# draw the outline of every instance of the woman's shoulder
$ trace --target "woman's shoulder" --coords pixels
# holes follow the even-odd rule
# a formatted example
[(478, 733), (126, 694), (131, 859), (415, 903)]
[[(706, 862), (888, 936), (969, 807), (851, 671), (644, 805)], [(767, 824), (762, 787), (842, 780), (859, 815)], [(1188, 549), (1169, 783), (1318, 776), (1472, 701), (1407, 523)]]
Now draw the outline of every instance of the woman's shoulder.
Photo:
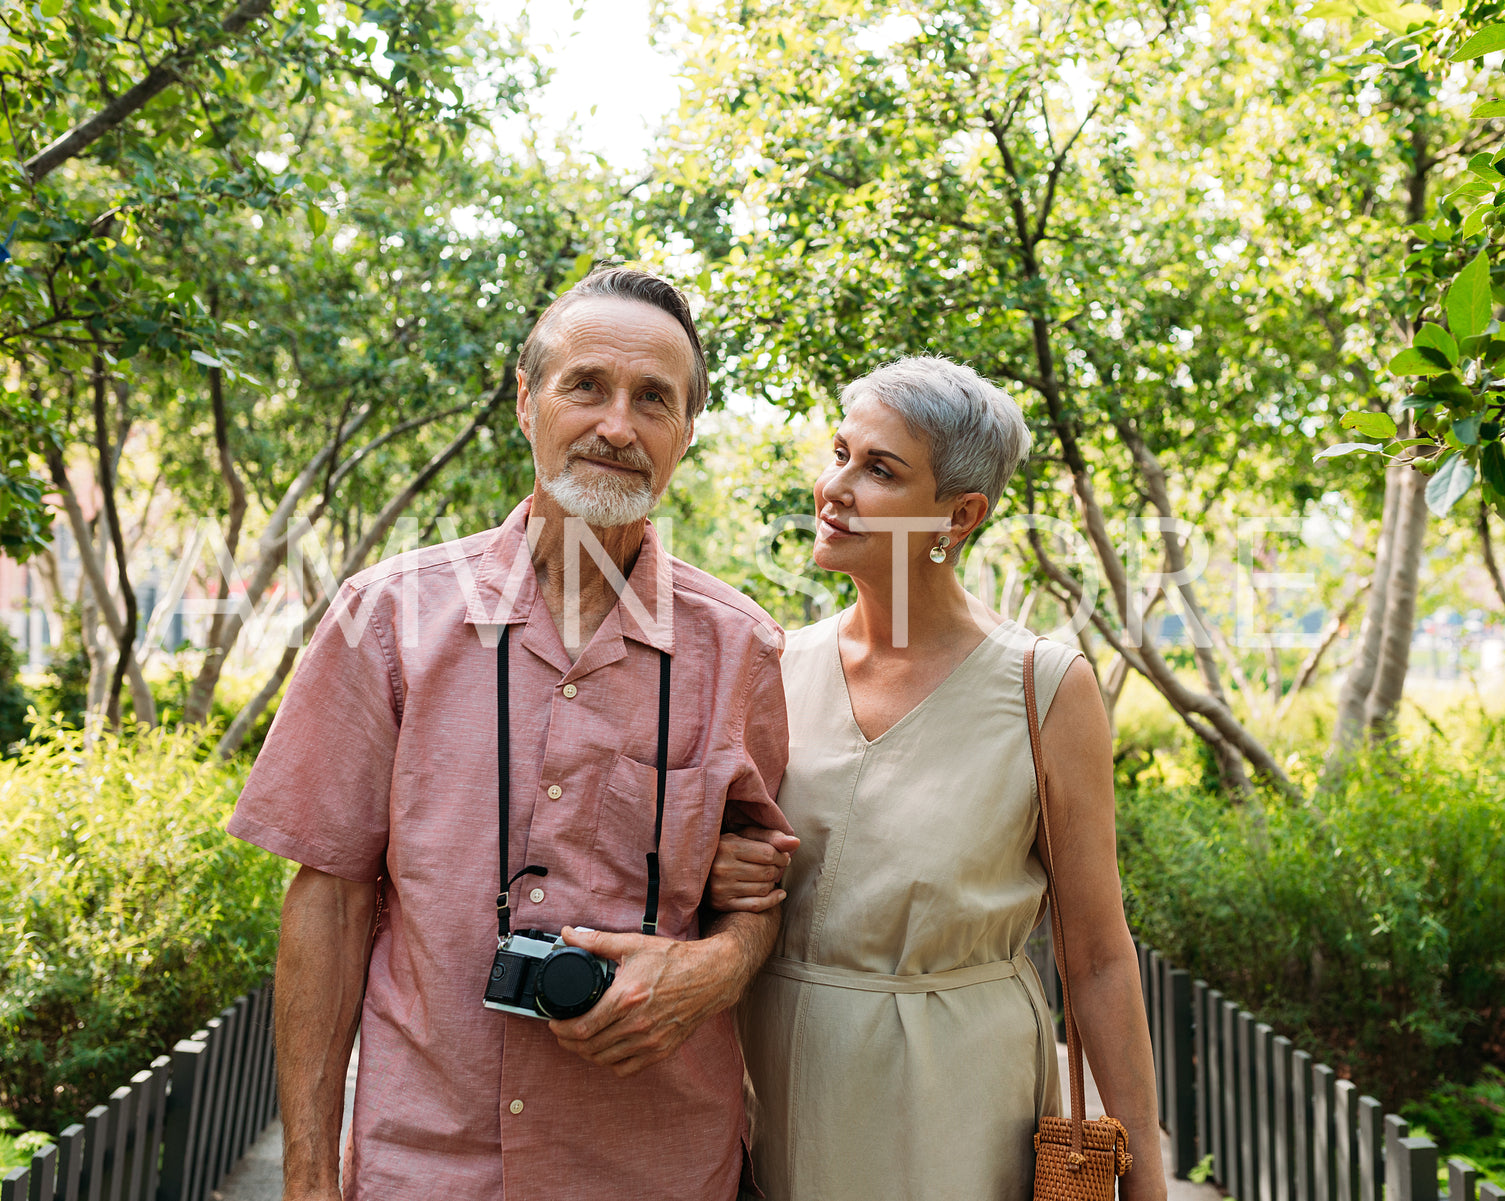
[(784, 653), (786, 663), (791, 656), (798, 656), (807, 654), (818, 648), (829, 645), (836, 637), (837, 625), (843, 613), (839, 612), (821, 620), (796, 628), (787, 630)]
[(1009, 628), (1008, 639), (1016, 647), (1020, 663), (1020, 676), (1022, 680), (1022, 662), (1025, 651), (1032, 647), (1034, 651), (1033, 663), (1037, 701), (1042, 720), (1062, 681), (1073, 664), (1084, 657), (1078, 648), (1039, 635), (1010, 620), (1003, 624)]

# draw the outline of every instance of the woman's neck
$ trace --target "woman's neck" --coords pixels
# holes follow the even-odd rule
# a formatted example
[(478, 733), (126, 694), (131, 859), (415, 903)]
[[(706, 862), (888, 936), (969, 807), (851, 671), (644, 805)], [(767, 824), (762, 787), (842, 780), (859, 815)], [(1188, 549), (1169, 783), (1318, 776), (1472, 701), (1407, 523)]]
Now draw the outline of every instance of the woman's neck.
[(894, 579), (868, 580), (853, 576), (859, 599), (844, 624), (841, 635), (875, 654), (893, 654), (903, 657), (927, 654), (941, 647), (953, 647), (959, 638), (976, 641), (1000, 623), (1000, 618), (964, 589), (949, 565), (939, 565), (926, 562), (923, 570), (910, 570), (895, 589)]

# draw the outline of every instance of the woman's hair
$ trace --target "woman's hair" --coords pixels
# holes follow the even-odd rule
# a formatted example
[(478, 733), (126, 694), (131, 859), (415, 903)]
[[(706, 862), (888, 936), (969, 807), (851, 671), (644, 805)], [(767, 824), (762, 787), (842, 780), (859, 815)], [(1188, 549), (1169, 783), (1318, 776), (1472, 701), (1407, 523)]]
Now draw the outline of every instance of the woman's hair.
[(899, 413), (912, 433), (928, 440), (938, 500), (974, 491), (986, 495), (990, 515), (1012, 475), (1028, 456), (1032, 439), (1018, 404), (1008, 394), (968, 367), (933, 355), (902, 358), (848, 384), (839, 396), (842, 409), (869, 395)]

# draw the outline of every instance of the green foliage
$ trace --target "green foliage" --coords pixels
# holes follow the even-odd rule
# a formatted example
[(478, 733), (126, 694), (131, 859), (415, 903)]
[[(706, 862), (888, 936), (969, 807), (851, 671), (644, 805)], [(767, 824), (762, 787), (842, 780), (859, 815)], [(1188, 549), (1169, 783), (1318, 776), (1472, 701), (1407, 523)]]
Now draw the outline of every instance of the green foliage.
[(1429, 1137), (1439, 1145), (1439, 1161), (1444, 1164), (1449, 1157), (1458, 1156), (1469, 1160), (1494, 1183), (1505, 1185), (1505, 1073), (1495, 1066), (1487, 1064), (1477, 1080), (1468, 1085), (1449, 1083), (1441, 1086), (1425, 1097), (1402, 1107), (1401, 1113), (1413, 1126), (1412, 1134)]
[(82, 726), (87, 700), (90, 666), (82, 638), (80, 613), (77, 606), (69, 606), (62, 615), (63, 629), (58, 642), (52, 649), (52, 655), (46, 671), (33, 691), (32, 700), (40, 717), (54, 724), (77, 728)]
[(0, 762), (0, 1107), (31, 1128), (52, 1130), (73, 1119), (239, 993), (265, 979), (274, 963), (279, 910), (287, 864), (222, 832), (247, 767), (205, 758), (204, 749), (190, 732), (100, 733), (91, 745), (76, 731), (55, 727), (13, 761)]
[(17, 1123), (7, 1114), (0, 1110), (0, 1172), (15, 1167), (29, 1167), (33, 1155), (54, 1140), (41, 1131), (19, 1131)]
[[(1505, 343), (1493, 313), (1505, 290), (1497, 261), (1505, 241), (1505, 155), (1497, 132), (1486, 125), (1462, 140), (1468, 166), (1439, 202), (1434, 219), (1413, 211), (1407, 231), (1412, 243), (1404, 263), (1403, 284), (1410, 301), (1411, 345), (1388, 360), (1390, 374), (1412, 380), (1404, 407), (1410, 418), (1401, 429), (1386, 414), (1365, 410), (1344, 413), (1342, 427), (1387, 440), (1388, 452), (1379, 445), (1346, 443), (1328, 450), (1326, 456), (1358, 452), (1402, 456), (1431, 478), (1426, 489), (1427, 506), (1438, 516), (1444, 516), (1479, 482), (1484, 500), (1505, 513), (1505, 393), (1498, 382), (1505, 367)], [(1495, 22), (1498, 6), (1485, 0), (1449, 0), (1436, 10), (1424, 5), (1365, 4), (1359, 7), (1386, 32), (1347, 62), (1366, 80), (1383, 69), (1410, 93), (1414, 113), (1412, 158), (1425, 159), (1438, 121), (1426, 110), (1460, 102), (1441, 99), (1448, 75), (1505, 45), (1505, 24)], [(1476, 123), (1505, 117), (1505, 102), (1487, 98), (1474, 104), (1469, 115)], [(1501, 88), (1505, 79), (1498, 67), (1490, 67), (1470, 85), (1475, 92)], [(1324, 17), (1356, 17), (1361, 9), (1342, 3), (1323, 6)], [(1452, 96), (1469, 94), (1452, 85)]]
[(1132, 926), (1150, 943), (1354, 1078), (1389, 1104), (1424, 1093), (1442, 1079), (1466, 1080), (1485, 1062), (1505, 1060), (1505, 1031), (1498, 1003), (1505, 976), (1505, 818), (1497, 786), (1505, 771), (1505, 721), (1484, 718), (1477, 736), (1450, 747), (1425, 743), (1402, 754), (1382, 750), (1353, 765), (1333, 787), (1292, 801), (1269, 794), (1236, 808), (1210, 788), (1167, 784), (1164, 773), (1139, 763), (1133, 780), (1120, 776), (1119, 827), (1126, 905)]
[(13, 744), (25, 738), (29, 727), (27, 720), (28, 697), (18, 680), (20, 658), (14, 641), (7, 630), (0, 626), (0, 758), (7, 756)]

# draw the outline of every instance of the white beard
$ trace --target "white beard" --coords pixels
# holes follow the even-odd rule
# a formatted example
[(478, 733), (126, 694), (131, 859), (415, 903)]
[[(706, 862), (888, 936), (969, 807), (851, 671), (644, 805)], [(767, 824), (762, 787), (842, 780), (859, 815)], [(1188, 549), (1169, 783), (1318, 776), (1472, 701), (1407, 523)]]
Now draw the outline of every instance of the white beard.
[(629, 525), (646, 519), (658, 499), (650, 481), (643, 476), (621, 477), (600, 473), (599, 478), (584, 479), (569, 461), (558, 474), (551, 477), (540, 474), (539, 481), (543, 488), (565, 512), (597, 528), (609, 528)]

